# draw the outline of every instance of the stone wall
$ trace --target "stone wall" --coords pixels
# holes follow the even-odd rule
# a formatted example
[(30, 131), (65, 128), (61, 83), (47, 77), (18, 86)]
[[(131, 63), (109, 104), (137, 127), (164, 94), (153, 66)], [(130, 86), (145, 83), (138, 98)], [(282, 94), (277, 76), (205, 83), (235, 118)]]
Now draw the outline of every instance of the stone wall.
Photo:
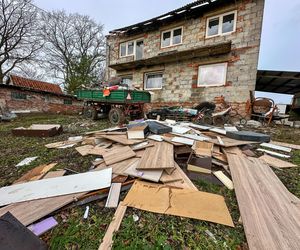
[[(9, 111), (16, 111), (29, 110), (35, 112), (52, 113), (75, 114), (81, 112), (83, 107), (83, 103), (73, 98), (65, 96), (58, 96), (50, 94), (46, 94), (16, 89), (1, 87), (0, 90), (0, 103), (5, 104)], [(23, 100), (24, 99), (16, 99), (12, 98), (12, 92), (17, 93), (26, 94), (27, 99)], [(64, 99), (72, 100), (72, 104), (64, 104)]]
[[(162, 27), (158, 30), (144, 34), (128, 37), (123, 35), (115, 36), (109, 36), (107, 40), (110, 49), (108, 62), (111, 64), (127, 62), (134, 60), (133, 56), (123, 58), (119, 58), (119, 43), (143, 37), (144, 41), (144, 58), (149, 58), (155, 56), (163, 52), (175, 50), (185, 50), (203, 46), (211, 45), (228, 41), (232, 41), (232, 51), (227, 55), (217, 56), (206, 58), (198, 58), (190, 60), (176, 62), (123, 71), (116, 71), (110, 68), (108, 71), (108, 77), (127, 75), (132, 75), (134, 85), (142, 89), (144, 84), (144, 74), (148, 72), (163, 71), (163, 87), (159, 90), (152, 90), (153, 94), (152, 96), (153, 104), (157, 106), (161, 103), (170, 104), (179, 104), (192, 106), (202, 101), (213, 101), (215, 96), (224, 96), (227, 101), (236, 105), (243, 110), (246, 102), (249, 98), (249, 92), (255, 89), (262, 21), (264, 4), (264, 0), (241, 0), (229, 5), (225, 8), (220, 8), (207, 13), (200, 17), (179, 22), (166, 26)], [(212, 64), (210, 63), (228, 62), (227, 76), (225, 86), (211, 87), (197, 87), (198, 71), (199, 65)], [(207, 18), (233, 10), (237, 10), (237, 16), (236, 31), (228, 35), (214, 37), (205, 39), (206, 25)], [(183, 44), (166, 48), (160, 48), (160, 38), (161, 32), (179, 26), (183, 26)]]

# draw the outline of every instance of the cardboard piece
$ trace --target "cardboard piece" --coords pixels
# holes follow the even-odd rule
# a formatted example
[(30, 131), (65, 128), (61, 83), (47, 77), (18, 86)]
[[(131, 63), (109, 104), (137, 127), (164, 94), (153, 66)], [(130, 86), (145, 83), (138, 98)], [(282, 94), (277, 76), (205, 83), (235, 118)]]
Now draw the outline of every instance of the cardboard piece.
[(124, 201), (124, 205), (156, 213), (166, 214), (202, 220), (208, 221), (234, 227), (234, 225), (223, 197), (219, 195), (188, 189), (179, 189), (164, 185), (152, 184), (140, 181), (136, 181), (128, 193)]

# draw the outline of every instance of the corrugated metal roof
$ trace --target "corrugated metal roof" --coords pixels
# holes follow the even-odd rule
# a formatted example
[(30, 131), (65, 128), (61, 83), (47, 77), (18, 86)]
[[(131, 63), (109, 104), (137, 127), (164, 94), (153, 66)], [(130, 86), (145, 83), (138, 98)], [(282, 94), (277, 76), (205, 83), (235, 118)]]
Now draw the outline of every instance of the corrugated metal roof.
[(64, 94), (59, 86), (60, 85), (44, 82), (40, 81), (26, 78), (14, 75), (11, 75), (12, 84), (16, 86), (24, 87), (36, 90), (48, 92), (58, 94)]
[(196, 0), (186, 5), (171, 11), (156, 17), (128, 26), (110, 31), (110, 35), (121, 33), (125, 33), (131, 31), (137, 31), (138, 29), (142, 29), (155, 23), (157, 24), (162, 23), (175, 18), (179, 18), (183, 16), (186, 16), (189, 12), (190, 14), (204, 10), (209, 6), (210, 7), (216, 6), (221, 3), (225, 3), (234, 2), (233, 0)]
[(282, 71), (260, 70), (258, 70), (257, 72), (256, 89), (254, 90), (259, 91), (276, 93), (287, 94), (293, 94), (300, 93), (300, 72)]

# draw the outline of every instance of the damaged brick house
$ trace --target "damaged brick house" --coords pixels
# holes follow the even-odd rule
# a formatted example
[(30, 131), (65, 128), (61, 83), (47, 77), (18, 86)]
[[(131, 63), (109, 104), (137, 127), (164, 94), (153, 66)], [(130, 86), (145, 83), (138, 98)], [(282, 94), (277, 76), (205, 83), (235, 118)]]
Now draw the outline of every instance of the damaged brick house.
[(124, 82), (152, 92), (152, 106), (172, 105), (193, 106), (200, 102), (218, 100), (220, 96), (224, 96), (225, 100), (243, 112), (245, 111), (245, 104), (250, 97), (249, 92), (255, 90), (256, 77), (264, 6), (264, 0), (203, 0), (197, 1), (152, 19), (129, 26), (111, 31), (107, 37), (107, 78), (118, 76), (122, 78)]
[(0, 84), (0, 106), (3, 109), (7, 109), (10, 111), (22, 112), (24, 110), (32, 112), (60, 113), (64, 113), (68, 114), (75, 113), (82, 111), (83, 104), (76, 97), (69, 95), (64, 94), (61, 89), (58, 85), (40, 81), (29, 79), (22, 77), (14, 75), (10, 75), (10, 79), (9, 84)]

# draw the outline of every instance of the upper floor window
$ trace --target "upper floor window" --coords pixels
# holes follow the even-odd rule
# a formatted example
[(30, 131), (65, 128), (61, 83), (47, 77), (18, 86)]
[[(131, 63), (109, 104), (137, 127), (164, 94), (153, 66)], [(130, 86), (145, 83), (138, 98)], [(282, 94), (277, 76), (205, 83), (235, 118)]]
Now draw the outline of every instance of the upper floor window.
[(220, 63), (216, 64), (204, 65), (198, 67), (198, 82), (197, 86), (200, 87), (217, 86), (221, 86), (225, 85), (226, 81), (227, 67), (227, 63)]
[(161, 39), (161, 46), (162, 48), (172, 46), (177, 45), (182, 43), (182, 27), (176, 28), (162, 32)]
[(211, 17), (207, 19), (206, 36), (207, 38), (216, 36), (229, 34), (235, 31), (236, 27), (236, 20), (237, 12), (235, 11), (231, 11), (233, 12), (228, 12), (217, 16)]
[(25, 100), (27, 99), (27, 95), (25, 93), (17, 92), (11, 92), (11, 97), (12, 99)]
[(120, 44), (120, 57), (133, 56), (138, 60), (143, 58), (143, 44), (144, 46), (143, 40), (132, 40), (134, 41), (129, 41), (121, 43)]

